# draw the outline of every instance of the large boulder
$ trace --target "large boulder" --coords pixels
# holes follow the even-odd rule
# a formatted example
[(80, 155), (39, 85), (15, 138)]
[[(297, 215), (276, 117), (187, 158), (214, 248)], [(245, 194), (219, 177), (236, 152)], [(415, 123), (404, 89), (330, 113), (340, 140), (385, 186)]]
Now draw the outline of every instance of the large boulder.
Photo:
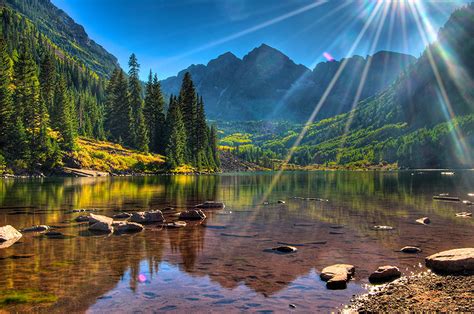
[(329, 266), (324, 268), (321, 272), (320, 276), (323, 281), (328, 281), (338, 274), (345, 274), (347, 278), (347, 280), (351, 278), (354, 274), (355, 270), (355, 266), (348, 264), (334, 264), (336, 265)]
[(5, 225), (7, 226), (0, 227), (0, 248), (6, 248), (10, 246), (20, 239), (23, 235), (13, 227), (10, 225)]
[(400, 271), (397, 267), (393, 266), (381, 266), (374, 272), (369, 276), (369, 282), (374, 283), (381, 283), (393, 281), (401, 276), (401, 272)]
[(189, 210), (187, 211), (181, 212), (179, 216), (179, 219), (186, 220), (202, 220), (206, 218), (206, 215), (200, 210)]
[(130, 233), (139, 232), (143, 230), (144, 230), (144, 226), (138, 223), (132, 222), (118, 221), (120, 222), (115, 222), (111, 225), (114, 227), (114, 231), (117, 233)]
[(139, 212), (134, 212), (131, 217), (130, 221), (138, 223), (147, 223), (162, 222), (164, 221), (164, 217), (161, 211), (159, 210), (153, 210), (155, 211)]
[(459, 248), (461, 249), (456, 249), (440, 252), (427, 257), (425, 260), (426, 266), (436, 272), (445, 273), (474, 273), (474, 248)]
[(98, 223), (96, 222), (101, 222), (110, 225), (113, 223), (113, 218), (107, 217), (102, 215), (90, 214), (89, 217), (89, 224), (92, 225)]

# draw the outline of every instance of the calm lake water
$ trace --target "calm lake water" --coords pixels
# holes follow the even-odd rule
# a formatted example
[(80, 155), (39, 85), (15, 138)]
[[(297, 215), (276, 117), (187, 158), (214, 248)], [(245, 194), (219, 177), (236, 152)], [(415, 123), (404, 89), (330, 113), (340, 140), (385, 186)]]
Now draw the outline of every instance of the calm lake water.
[[(461, 171), (452, 176), (445, 176), (438, 172), (286, 172), (272, 185), (275, 173), (230, 174), (209, 176), (179, 176), (100, 178), (52, 178), (41, 180), (0, 180), (0, 226), (11, 224), (17, 229), (40, 224), (52, 225), (68, 236), (62, 239), (49, 239), (38, 234), (25, 234), (21, 240), (9, 248), (0, 249), (0, 296), (18, 290), (57, 295), (55, 303), (3, 303), (0, 308), (8, 311), (79, 312), (100, 312), (209, 311), (294, 311), (299, 312), (336, 310), (349, 301), (352, 295), (366, 291), (368, 275), (380, 265), (397, 265), (405, 275), (424, 270), (424, 257), (441, 250), (472, 246), (474, 242), (474, 219), (455, 218), (455, 213), (474, 209), (461, 203), (432, 201), (433, 194), (445, 193), (474, 201), (467, 193), (474, 193), (474, 171)], [(206, 211), (207, 218), (202, 224), (191, 224), (183, 229), (166, 230), (154, 225), (147, 226), (144, 232), (131, 235), (94, 235), (87, 231), (87, 225), (73, 221), (80, 214), (67, 212), (79, 208), (95, 208), (105, 215), (112, 215), (119, 211), (158, 209), (170, 206), (180, 209), (192, 206), (206, 200), (218, 200), (226, 203), (225, 210)], [(356, 275), (346, 290), (330, 291), (319, 278), (320, 269), (335, 263), (348, 263), (356, 266)], [(265, 250), (277, 246), (280, 242), (298, 245), (298, 253), (284, 255), (269, 253)], [(414, 255), (397, 252), (404, 245), (418, 245), (424, 252)], [(432, 222), (429, 226), (417, 224), (414, 220), (428, 215)], [(395, 227), (393, 231), (374, 231), (373, 225), (387, 225)], [(291, 197), (311, 197), (328, 199), (327, 202), (300, 200)], [(275, 204), (280, 198), (287, 204)], [(296, 304), (296, 309), (289, 308), (289, 304)], [(264, 200), (271, 204), (263, 205)]]

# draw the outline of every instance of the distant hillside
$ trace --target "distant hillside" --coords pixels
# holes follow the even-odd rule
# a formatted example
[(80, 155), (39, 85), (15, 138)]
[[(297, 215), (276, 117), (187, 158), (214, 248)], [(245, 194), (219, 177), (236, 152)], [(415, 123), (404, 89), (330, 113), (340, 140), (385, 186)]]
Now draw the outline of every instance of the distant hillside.
[[(474, 2), (454, 12), (443, 28), (439, 32), (438, 41), (427, 48), (419, 60), (406, 71), (385, 91), (360, 103), (354, 111), (323, 120), (311, 125), (301, 143), (296, 149), (291, 162), (301, 164), (351, 164), (362, 167), (382, 163), (397, 163), (400, 167), (421, 168), (446, 168), (451, 167), (474, 168), (474, 59)], [(301, 126), (282, 135), (278, 138), (254, 143), (264, 150), (275, 153), (282, 159), (287, 153), (301, 130)]]
[[(182, 71), (175, 77), (171, 77), (161, 82), (165, 94), (176, 94), (185, 72), (190, 72), (197, 86), (198, 91), (206, 101), (206, 109), (211, 119), (232, 120), (255, 120), (266, 119), (303, 121), (310, 115), (316, 104), (343, 61), (324, 62), (317, 65), (314, 70), (296, 64), (284, 54), (268, 45), (263, 44), (240, 59), (228, 52), (211, 61), (206, 65), (193, 65)], [(369, 59), (355, 56), (348, 59), (346, 67), (318, 117), (329, 117), (350, 110), (364, 67)], [(380, 52), (371, 57), (371, 64), (361, 99), (372, 96), (383, 90), (405, 69), (417, 59), (411, 56), (392, 52)]]
[(90, 69), (103, 76), (109, 77), (114, 68), (118, 66), (117, 58), (108, 52), (101, 46), (89, 38), (83, 27), (75, 22), (69, 15), (62, 10), (58, 8), (48, 0), (0, 0), (0, 6), (4, 5), (8, 6), (22, 14), (32, 21), (41, 33), (46, 36), (55, 44), (70, 55), (78, 59)]

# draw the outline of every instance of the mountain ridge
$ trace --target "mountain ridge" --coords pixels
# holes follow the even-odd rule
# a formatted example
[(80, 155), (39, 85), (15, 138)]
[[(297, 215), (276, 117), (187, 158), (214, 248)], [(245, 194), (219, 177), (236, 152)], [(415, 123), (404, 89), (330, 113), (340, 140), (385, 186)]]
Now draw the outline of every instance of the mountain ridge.
[[(372, 63), (367, 79), (369, 83), (362, 91), (362, 99), (372, 96), (386, 88), (400, 73), (417, 59), (412, 56), (398, 52), (380, 51), (371, 56), (364, 57), (356, 55), (336, 61), (321, 62), (312, 69), (297, 63), (282, 52), (264, 43), (239, 58), (231, 52), (224, 53), (204, 64), (193, 64), (175, 75), (161, 81), (164, 94), (176, 94), (185, 72), (190, 72), (198, 91), (206, 101), (207, 110), (211, 119), (230, 120), (258, 120), (265, 119), (302, 121), (311, 114), (315, 104), (321, 96), (340, 65), (346, 60), (346, 69), (342, 71), (341, 78), (328, 98), (327, 104), (322, 109), (320, 117), (327, 117), (346, 112), (350, 110), (351, 99), (355, 94), (362, 70), (370, 58)], [(379, 70), (382, 65), (386, 71)], [(346, 91), (348, 84), (351, 91)]]

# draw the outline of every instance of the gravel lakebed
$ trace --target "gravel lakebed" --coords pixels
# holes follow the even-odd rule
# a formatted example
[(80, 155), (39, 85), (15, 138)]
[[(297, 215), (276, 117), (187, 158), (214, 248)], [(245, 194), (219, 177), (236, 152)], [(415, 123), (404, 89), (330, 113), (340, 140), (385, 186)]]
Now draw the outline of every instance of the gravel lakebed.
[(390, 283), (382, 285), (372, 286), (367, 294), (354, 297), (351, 302), (343, 311), (347, 313), (356, 312), (420, 312), (432, 311), (441, 312), (474, 312), (474, 275), (439, 275), (429, 271), (415, 275), (406, 277), (402, 277)]

